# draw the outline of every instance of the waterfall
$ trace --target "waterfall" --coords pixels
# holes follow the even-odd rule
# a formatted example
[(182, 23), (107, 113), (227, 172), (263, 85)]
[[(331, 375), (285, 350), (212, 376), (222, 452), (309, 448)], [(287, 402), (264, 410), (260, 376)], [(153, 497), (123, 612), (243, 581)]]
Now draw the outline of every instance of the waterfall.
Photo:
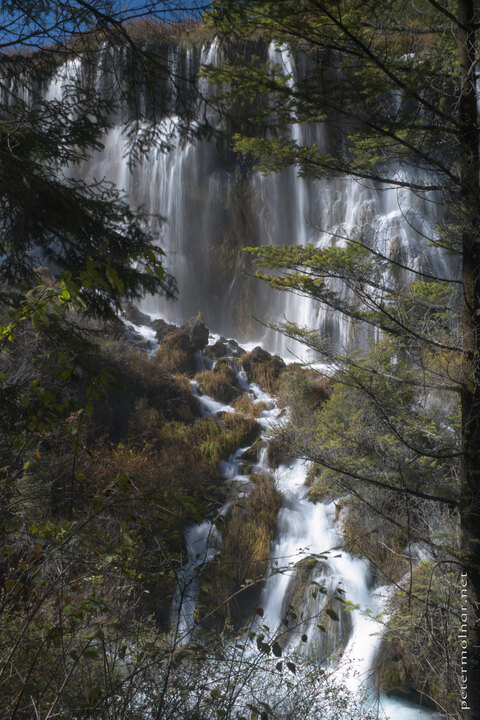
[[(173, 92), (160, 125), (165, 134), (173, 140), (173, 148), (168, 154), (153, 149), (132, 171), (128, 167), (127, 142), (120, 125), (111, 129), (105, 138), (105, 147), (81, 170), (87, 179), (108, 179), (125, 191), (132, 205), (144, 207), (166, 253), (166, 265), (179, 282), (179, 299), (173, 302), (157, 297), (146, 298), (141, 309), (179, 324), (200, 310), (212, 331), (236, 337), (243, 342), (260, 342), (268, 349), (287, 357), (290, 351), (305, 358), (305, 348), (264, 327), (272, 321), (286, 319), (307, 327), (315, 328), (341, 351), (365, 347), (371, 338), (371, 332), (329, 309), (294, 294), (274, 292), (249, 276), (252, 267), (243, 247), (262, 245), (312, 244), (319, 247), (342, 242), (341, 238), (361, 227), (374, 239), (379, 251), (414, 268), (448, 273), (441, 253), (426, 247), (424, 236), (433, 237), (439, 211), (434, 202), (429, 202), (407, 189), (398, 189), (367, 181), (361, 183), (349, 178), (325, 178), (314, 180), (298, 177), (294, 167), (265, 177), (244, 167), (229, 149), (219, 149), (214, 141), (182, 140), (178, 133), (179, 117)], [(222, 56), (217, 41), (213, 41), (200, 49), (175, 47), (166, 53), (172, 74), (181, 66), (191, 79), (202, 64), (217, 64)], [(293, 140), (313, 143), (324, 150), (331, 144), (332, 130), (326, 122), (311, 126), (292, 125), (289, 131)], [(296, 60), (287, 50), (271, 44), (266, 50), (268, 58), (280, 65), (293, 84), (298, 71)], [(209, 98), (214, 91), (204, 78), (196, 81), (203, 97)], [(210, 121), (222, 127), (210, 108), (199, 103), (198, 116), (206, 112)], [(399, 167), (399, 175), (411, 172)], [(406, 282), (405, 273), (397, 282)]]
[[(176, 276), (180, 293), (176, 303), (157, 297), (145, 298), (141, 309), (178, 325), (201, 310), (210, 329), (248, 343), (258, 342), (286, 357), (290, 351), (305, 357), (303, 348), (266, 329), (263, 324), (284, 318), (312, 328), (329, 337), (340, 351), (365, 347), (370, 338), (366, 329), (355, 327), (351, 321), (296, 295), (275, 293), (244, 274), (252, 270), (242, 248), (246, 246), (299, 244), (325, 247), (363, 226), (374, 237), (379, 251), (411, 265), (416, 270), (427, 268), (447, 276), (448, 271), (440, 254), (426, 247), (422, 236), (432, 236), (438, 219), (435, 207), (408, 190), (344, 178), (314, 180), (298, 178), (294, 167), (266, 177), (250, 170), (245, 171), (230, 150), (220, 150), (212, 140), (190, 141), (180, 137), (176, 88), (167, 84), (164, 117), (160, 120), (163, 132), (175, 141), (167, 154), (154, 149), (132, 169), (128, 165), (126, 136), (120, 122), (107, 133), (103, 147), (80, 169), (85, 180), (110, 180), (126, 193), (132, 206), (144, 208), (165, 252), (167, 268)], [(382, 596), (372, 589), (367, 561), (349, 556), (342, 548), (342, 538), (334, 503), (311, 504), (305, 490), (306, 465), (299, 461), (278, 467), (274, 478), (284, 497), (271, 550), (270, 571), (259, 602), (263, 615), (255, 627), (282, 644), (283, 653), (298, 654), (336, 668), (337, 682), (356, 692), (371, 691), (370, 673), (381, 627), (375, 617), (382, 608)], [(194, 627), (201, 569), (214, 559), (221, 546), (221, 535), (213, 523), (207, 521), (186, 530), (187, 561), (178, 580), (173, 612), (180, 638), (188, 640)], [(202, 64), (217, 64), (222, 51), (215, 40), (200, 49), (168, 48), (167, 61), (173, 74), (180, 68), (192, 79)], [(312, 129), (294, 125), (289, 129), (293, 140), (314, 142), (321, 148), (329, 148), (329, 127), (320, 123)], [(394, 720), (414, 720), (434, 715), (402, 702), (381, 697), (381, 703)], [(258, 421), (267, 429), (281, 414), (274, 401), (240, 376), (239, 381), (256, 402), (265, 400), (270, 404)], [(292, 84), (298, 71), (295, 58), (284, 48), (269, 45), (266, 56), (282, 65)], [(243, 447), (221, 468), (226, 482), (246, 485), (240, 460)], [(59, 98), (71, 73), (80, 72), (76, 64), (60, 70), (50, 83), (46, 97)], [(234, 409), (205, 395), (193, 384), (205, 418)], [(290, 608), (292, 595), (303, 602), (304, 616), (293, 618)], [(215, 91), (202, 79), (196, 81), (205, 97)], [(344, 600), (354, 604), (357, 608), (344, 612)], [(257, 470), (267, 471), (261, 456)], [(229, 509), (226, 504), (219, 512), (224, 515)], [(202, 106), (198, 112), (213, 112)]]

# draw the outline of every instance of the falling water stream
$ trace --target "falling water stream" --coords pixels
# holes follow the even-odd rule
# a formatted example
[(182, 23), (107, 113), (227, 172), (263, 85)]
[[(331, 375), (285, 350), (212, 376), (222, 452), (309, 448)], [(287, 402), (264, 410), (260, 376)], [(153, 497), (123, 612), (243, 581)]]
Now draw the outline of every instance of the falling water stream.
[[(319, 669), (327, 664), (335, 668), (335, 682), (355, 695), (365, 697), (367, 706), (375, 706), (380, 716), (395, 720), (424, 720), (441, 717), (432, 710), (421, 708), (409, 702), (377, 693), (373, 685), (372, 671), (381, 638), (384, 618), (382, 614), (390, 588), (373, 588), (368, 561), (351, 555), (342, 549), (342, 533), (335, 502), (310, 503), (305, 483), (308, 466), (303, 460), (296, 460), (279, 466), (274, 472), (276, 486), (283, 495), (283, 503), (277, 518), (275, 537), (271, 544), (270, 570), (261, 594), (262, 617), (254, 621), (254, 628), (265, 629), (271, 642), (285, 635), (285, 618), (288, 613), (289, 587), (294, 583), (299, 564), (306, 560), (317, 566), (311, 576), (300, 622), (295, 623), (294, 631), (287, 634), (284, 650), (292, 659), (301, 654), (318, 663)], [(186, 529), (185, 536), (188, 559), (178, 582), (172, 610), (172, 619), (181, 642), (188, 642), (197, 626), (195, 615), (200, 591), (199, 577), (206, 565), (213, 560), (221, 547), (222, 537), (214, 522), (204, 521)], [(267, 463), (267, 447), (270, 431), (280, 426), (282, 410), (277, 406), (274, 398), (246, 379), (243, 370), (236, 379), (254, 402), (267, 405), (258, 420), (263, 429), (262, 437), (264, 444), (252, 472), (266, 474), (273, 472)], [(248, 448), (238, 448), (220, 467), (225, 483), (235, 487), (237, 495), (248, 491), (249, 477), (244, 472), (242, 456)], [(203, 416), (212, 417), (224, 412), (235, 412), (232, 407), (203, 394), (195, 381), (191, 381), (192, 390), (200, 402)], [(325, 605), (325, 598), (336, 594), (342, 598), (336, 605), (339, 614), (326, 633), (319, 628), (319, 620)], [(137, 327), (147, 340), (151, 340), (151, 329)], [(230, 502), (218, 509), (221, 516), (227, 515)], [(313, 600), (312, 588), (324, 588)], [(338, 610), (345, 602), (350, 610), (343, 612)], [(198, 357), (203, 366), (209, 359)], [(348, 618), (346, 632), (341, 631)], [(332, 651), (326, 654), (325, 649), (329, 646)]]
[[(207, 324), (213, 331), (238, 338), (242, 342), (260, 342), (267, 348), (284, 356), (289, 349), (304, 357), (305, 349), (260, 324), (286, 318), (302, 326), (316, 328), (341, 351), (367, 346), (372, 338), (367, 329), (356, 326), (347, 318), (298, 295), (275, 292), (250, 277), (251, 266), (243, 250), (244, 246), (310, 244), (320, 247), (343, 243), (342, 237), (361, 229), (380, 252), (417, 270), (423, 268), (446, 278), (453, 273), (444, 255), (428, 246), (424, 238), (434, 237), (440, 209), (433, 193), (424, 198), (407, 189), (399, 190), (379, 183), (359, 182), (347, 177), (312, 179), (299, 177), (294, 167), (266, 177), (250, 169), (245, 171), (230, 150), (221, 150), (212, 140), (184, 141), (179, 138), (177, 126), (181, 118), (171, 88), (167, 87), (168, 107), (159, 125), (175, 142), (170, 152), (164, 153), (153, 149), (132, 170), (128, 163), (127, 142), (120, 123), (105, 135), (103, 150), (99, 151), (82, 167), (81, 174), (87, 180), (108, 180), (126, 192), (132, 207), (141, 206), (150, 215), (151, 229), (159, 234), (167, 267), (175, 276), (181, 291), (177, 302), (172, 303), (161, 297), (149, 297), (143, 302), (142, 309), (179, 325), (201, 309)], [(200, 49), (171, 46), (166, 58), (173, 74), (180, 66), (192, 80), (203, 64), (217, 64), (223, 55), (218, 43), (214, 41)], [(334, 129), (326, 122), (306, 126), (292, 125), (289, 131), (291, 139), (301, 143), (313, 143), (328, 151), (335, 138)], [(276, 63), (293, 84), (302, 64), (285, 48), (271, 44), (265, 48), (266, 58)], [(79, 71), (75, 64), (60, 70), (51, 81), (46, 91), (48, 97), (59, 99), (70, 74)], [(195, 82), (206, 99), (215, 94), (215, 88), (201, 78)], [(205, 113), (222, 130), (222, 122), (200, 103), (198, 109), (199, 118)], [(400, 272), (394, 282), (405, 283), (410, 279), (407, 272)], [(398, 168), (399, 177), (413, 171)], [(103, 66), (99, 62), (99, 85)]]

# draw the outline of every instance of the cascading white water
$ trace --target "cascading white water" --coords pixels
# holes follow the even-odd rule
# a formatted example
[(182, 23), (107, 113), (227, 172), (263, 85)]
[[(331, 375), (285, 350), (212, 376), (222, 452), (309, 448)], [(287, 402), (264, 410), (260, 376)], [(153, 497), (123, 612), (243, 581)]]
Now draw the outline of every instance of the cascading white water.
[[(448, 277), (449, 271), (440, 253), (428, 248), (421, 234), (432, 237), (437, 220), (437, 207), (405, 189), (399, 190), (373, 183), (360, 183), (348, 178), (325, 178), (315, 181), (298, 177), (294, 168), (264, 177), (258, 173), (242, 173), (237, 160), (230, 151), (219, 150), (214, 141), (181, 142), (176, 131), (177, 120), (173, 91), (170, 112), (162, 120), (164, 132), (173, 138), (175, 147), (166, 154), (154, 150), (130, 173), (126, 153), (126, 144), (119, 125), (107, 134), (103, 151), (96, 154), (83, 171), (86, 178), (107, 179), (126, 191), (132, 206), (142, 206), (151, 216), (152, 227), (159, 235), (166, 254), (166, 264), (178, 280), (179, 300), (172, 303), (161, 298), (146, 299), (143, 310), (179, 324), (201, 310), (211, 330), (237, 337), (242, 341), (261, 341), (267, 348), (286, 356), (290, 350), (305, 358), (304, 348), (261, 325), (286, 318), (306, 327), (315, 328), (333, 342), (340, 351), (366, 346), (369, 339), (367, 329), (355, 327), (349, 319), (294, 294), (274, 292), (244, 274), (250, 264), (242, 250), (244, 246), (306, 244), (324, 247), (361, 227), (375, 239), (378, 249), (387, 255), (411, 264), (415, 269), (428, 268)], [(217, 64), (221, 57), (220, 45), (215, 40), (199, 50), (175, 47), (166, 54), (172, 74), (181, 66), (193, 76), (202, 64)], [(310, 142), (327, 151), (332, 130), (323, 123), (312, 126), (291, 125), (290, 134), (299, 144)], [(296, 60), (288, 50), (271, 44), (267, 52), (268, 58), (280, 66), (293, 85), (297, 73)], [(210, 98), (215, 91), (204, 78), (196, 81), (203, 97)], [(199, 104), (198, 113), (206, 112), (211, 122), (219, 122), (208, 105)]]
[[(285, 632), (284, 619), (288, 612), (287, 602), (289, 585), (295, 581), (295, 572), (301, 559), (322, 557), (323, 569), (320, 574), (312, 574), (306, 591), (308, 595), (315, 593), (321, 579), (328, 581), (331, 588), (341, 588), (343, 600), (351, 603), (356, 607), (347, 612), (352, 626), (344, 650), (341, 646), (342, 640), (341, 618), (337, 619), (333, 640), (340, 645), (341, 656), (336, 673), (336, 681), (353, 692), (366, 694), (370, 703), (376, 701), (391, 720), (416, 720), (437, 717), (436, 713), (384, 695), (377, 696), (373, 689), (372, 668), (381, 637), (383, 626), (377, 615), (383, 610), (385, 589), (372, 589), (368, 563), (365, 559), (354, 558), (342, 550), (342, 533), (335, 519), (335, 503), (313, 504), (308, 500), (305, 484), (307, 467), (303, 461), (296, 461), (292, 465), (280, 467), (276, 473), (277, 485), (284, 495), (284, 504), (279, 513), (277, 525), (277, 538), (272, 545), (272, 573), (265, 586), (261, 600), (265, 622), (274, 637)], [(288, 644), (296, 651), (311, 655), (311, 647), (315, 645), (315, 639), (324, 634), (318, 627), (323, 603), (317, 603), (318, 608), (305, 603), (305, 617), (297, 626)], [(325, 643), (319, 649), (325, 653)], [(302, 636), (309, 638), (303, 643)]]
[[(372, 587), (368, 560), (351, 556), (342, 549), (343, 539), (334, 502), (315, 504), (309, 501), (305, 483), (308, 466), (304, 461), (298, 460), (288, 464), (280, 465), (274, 473), (277, 488), (282, 492), (284, 500), (277, 518), (276, 535), (271, 545), (270, 571), (259, 601), (262, 617), (257, 619), (255, 629), (266, 634), (270, 642), (281, 641), (285, 658), (294, 660), (299, 654), (316, 661), (320, 667), (326, 664), (335, 670), (329, 681), (342, 693), (345, 689), (355, 697), (365, 697), (365, 718), (374, 707), (379, 716), (398, 720), (432, 720), (439, 717), (435, 712), (376, 692), (373, 685), (373, 665), (383, 629), (381, 615), (390, 589)], [(215, 558), (221, 547), (221, 534), (213, 521), (204, 521), (186, 529), (187, 561), (178, 578), (172, 613), (177, 643), (188, 642), (198, 625), (196, 613), (200, 589), (199, 578), (204, 567)], [(278, 426), (283, 411), (276, 406), (275, 400), (254, 383), (248, 383), (244, 370), (237, 374), (238, 383), (249, 395), (252, 400), (266, 406), (258, 420), (264, 429), (263, 442), (269, 444), (268, 431)], [(241, 458), (248, 448), (238, 448), (227, 461), (222, 462), (220, 470), (225, 482), (235, 486), (239, 495), (249, 491), (249, 477), (244, 474)], [(192, 390), (200, 401), (204, 417), (213, 417), (222, 412), (232, 412), (233, 408), (201, 393), (197, 383), (191, 380)], [(293, 589), (306, 562), (307, 578), (297, 606), (289, 606)], [(266, 445), (260, 453), (252, 472), (269, 474)], [(326, 630), (323, 624), (330, 611), (335, 619)], [(250, 689), (248, 685), (237, 701), (248, 701)], [(137, 327), (147, 340), (151, 340), (151, 329)], [(217, 513), (223, 517), (227, 514), (230, 503), (226, 503)], [(272, 687), (273, 696), (278, 691)]]

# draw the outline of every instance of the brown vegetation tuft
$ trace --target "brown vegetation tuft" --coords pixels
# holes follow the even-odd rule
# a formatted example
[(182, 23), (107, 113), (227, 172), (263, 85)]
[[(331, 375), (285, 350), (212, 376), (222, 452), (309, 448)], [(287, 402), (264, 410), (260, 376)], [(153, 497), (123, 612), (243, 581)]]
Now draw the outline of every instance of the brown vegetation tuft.
[(273, 537), (277, 514), (282, 502), (282, 494), (276, 489), (273, 477), (264, 475), (251, 475), (253, 486), (247, 496), (239, 499), (232, 506), (224, 534), (222, 548), (216, 559), (206, 570), (206, 598), (215, 607), (220, 605), (220, 612), (224, 617), (241, 616), (245, 610), (242, 606), (244, 591), (234, 596), (244, 586), (248, 586), (251, 581), (261, 579), (268, 570), (270, 551), (270, 543)]
[(259, 402), (255, 402), (247, 395), (245, 394), (233, 400), (231, 404), (235, 408), (236, 412), (248, 417), (257, 418), (261, 416), (264, 410), (268, 407), (266, 403), (261, 401)]
[(236, 373), (225, 363), (217, 363), (214, 369), (197, 373), (195, 378), (199, 383), (204, 393), (212, 397), (221, 402), (228, 403), (240, 396), (241, 392), (236, 385)]

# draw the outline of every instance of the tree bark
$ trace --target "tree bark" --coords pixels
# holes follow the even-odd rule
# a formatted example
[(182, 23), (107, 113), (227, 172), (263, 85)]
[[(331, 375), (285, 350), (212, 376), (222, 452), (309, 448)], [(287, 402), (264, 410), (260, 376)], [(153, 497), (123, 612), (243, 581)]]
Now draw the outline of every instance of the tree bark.
[(459, 97), (459, 121), (461, 133), (460, 173), (461, 177), (460, 198), (460, 218), (462, 225), (462, 263), (463, 297), (462, 321), (464, 365), (461, 399), (462, 422), (461, 501), (461, 522), (464, 559), (464, 571), (462, 578), (468, 590), (468, 603), (462, 596), (462, 609), (467, 608), (468, 639), (466, 651), (460, 637), (461, 665), (459, 669), (460, 683), (459, 700), (464, 717), (471, 720), (480, 718), (480, 635), (479, 614), (480, 592), (480, 349), (480, 228), (478, 122), (477, 99), (475, 76), (475, 47), (474, 0), (458, 0)]

